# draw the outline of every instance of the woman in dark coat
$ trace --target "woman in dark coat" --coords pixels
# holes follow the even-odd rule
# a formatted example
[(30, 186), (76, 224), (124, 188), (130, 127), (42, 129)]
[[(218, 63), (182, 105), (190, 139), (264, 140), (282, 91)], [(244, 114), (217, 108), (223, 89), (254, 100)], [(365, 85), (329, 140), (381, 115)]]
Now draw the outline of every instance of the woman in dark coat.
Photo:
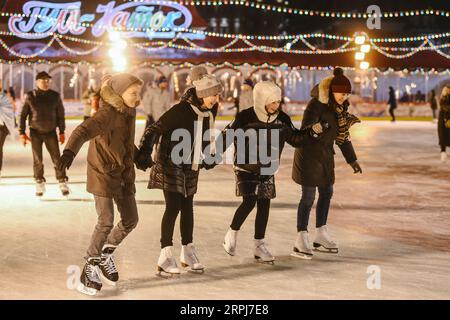
[(450, 87), (446, 85), (443, 89), (440, 100), (440, 108), (438, 120), (438, 128), (439, 144), (441, 148), (441, 161), (444, 162), (447, 160), (446, 147), (450, 146)]
[[(202, 271), (205, 267), (199, 262), (193, 242), (193, 198), (197, 190), (199, 170), (202, 166), (202, 152), (210, 143), (214, 143), (212, 132), (214, 120), (217, 113), (218, 103), (218, 96), (222, 91), (222, 86), (215, 78), (209, 75), (202, 75), (200, 79), (192, 78), (194, 87), (189, 89), (182, 98), (180, 102), (164, 113), (158, 121), (147, 128), (141, 140), (139, 151), (136, 161), (138, 168), (144, 170), (151, 167), (148, 189), (163, 189), (166, 206), (161, 225), (161, 252), (158, 262), (158, 272), (169, 274), (176, 274), (180, 273), (172, 252), (172, 240), (175, 223), (179, 212), (181, 212), (180, 225), (182, 241), (182, 247), (180, 260), (183, 267), (187, 267), (195, 271)], [(205, 142), (201, 139), (209, 128), (210, 130), (210, 140)], [(151, 155), (154, 145), (155, 146), (154, 165)], [(184, 142), (187, 148), (178, 148)]]
[(333, 77), (326, 78), (314, 87), (311, 94), (312, 98), (306, 108), (302, 123), (302, 128), (307, 127), (315, 123), (324, 121), (328, 123), (329, 129), (317, 140), (308, 138), (302, 147), (296, 149), (294, 157), (292, 176), (294, 181), (302, 186), (302, 196), (298, 207), (297, 226), (298, 236), (294, 246), (294, 251), (292, 255), (302, 258), (311, 259), (312, 251), (307, 230), (310, 212), (315, 199), (316, 187), (320, 191), (316, 211), (316, 236), (313, 247), (323, 248), (330, 252), (337, 253), (338, 249), (337, 244), (331, 239), (327, 229), (327, 218), (335, 180), (334, 150), (333, 146), (335, 142), (342, 151), (347, 163), (351, 165), (355, 173), (362, 172), (349, 136), (349, 128), (360, 120), (347, 112), (349, 104), (347, 100), (351, 90), (350, 81), (344, 76), (342, 68), (335, 68)]

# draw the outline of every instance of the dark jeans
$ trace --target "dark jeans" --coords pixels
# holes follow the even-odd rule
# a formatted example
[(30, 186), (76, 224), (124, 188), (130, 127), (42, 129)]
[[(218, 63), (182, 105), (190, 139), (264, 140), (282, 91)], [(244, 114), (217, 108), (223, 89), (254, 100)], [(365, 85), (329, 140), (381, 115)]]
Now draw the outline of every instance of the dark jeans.
[(67, 181), (66, 170), (60, 171), (56, 168), (56, 165), (60, 157), (60, 152), (58, 143), (58, 139), (56, 131), (54, 131), (47, 133), (39, 133), (38, 131), (31, 129), (30, 134), (33, 156), (33, 162), (34, 178), (38, 181), (45, 180), (44, 176), (43, 155), (43, 145), (44, 143), (50, 155), (52, 161), (55, 166), (56, 177), (59, 182)]
[[(307, 231), (310, 213), (315, 199), (316, 187), (302, 186), (302, 196), (298, 207), (297, 218), (297, 231)], [(319, 193), (319, 197), (317, 202), (316, 211), (316, 228), (322, 227), (327, 224), (328, 212), (329, 212), (330, 204), (333, 193), (333, 185), (326, 187), (318, 187)]]
[(242, 204), (237, 209), (232, 221), (231, 229), (236, 231), (239, 230), (252, 210), (254, 209), (255, 205), (257, 205), (257, 210), (255, 222), (255, 230), (254, 239), (264, 239), (269, 216), (270, 204), (270, 199), (258, 198), (255, 196), (244, 196)]
[[(138, 213), (134, 194), (126, 197), (117, 197), (111, 198), (95, 196), (95, 204), (98, 217), (98, 221), (92, 236), (90, 244), (88, 249), (86, 258), (93, 257), (100, 257), (104, 244), (108, 244), (118, 246), (124, 239), (136, 226), (138, 222)], [(114, 218), (114, 202), (116, 203), (121, 219), (117, 226), (113, 228)]]
[(391, 108), (393, 107), (389, 108), (389, 114), (391, 115), (392, 119), (391, 121), (396, 121), (395, 114), (394, 115), (395, 108)]
[(3, 156), (3, 149), (4, 143), (9, 132), (6, 126), (0, 125), (0, 171), (2, 170)]
[(164, 191), (164, 195), (166, 206), (161, 225), (161, 248), (173, 245), (173, 234), (176, 220), (179, 212), (181, 212), (180, 224), (180, 228), (182, 243), (183, 246), (193, 242), (193, 229), (194, 225), (193, 210), (193, 196), (185, 197), (182, 194), (174, 192)]

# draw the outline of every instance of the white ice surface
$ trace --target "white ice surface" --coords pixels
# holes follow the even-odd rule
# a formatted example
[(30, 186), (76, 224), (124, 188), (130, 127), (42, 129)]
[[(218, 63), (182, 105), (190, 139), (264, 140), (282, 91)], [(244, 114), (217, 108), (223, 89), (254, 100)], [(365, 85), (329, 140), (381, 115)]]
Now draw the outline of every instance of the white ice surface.
[[(290, 179), (293, 148), (286, 147), (280, 171), (277, 176), (277, 198), (273, 201), (267, 235), (268, 246), (277, 259), (275, 266), (255, 264), (252, 258), (254, 212), (246, 221), (238, 237), (238, 256), (230, 257), (223, 251), (221, 243), (240, 199), (234, 196), (234, 176), (230, 166), (220, 166), (214, 170), (202, 172), (196, 198), (194, 240), (201, 260), (208, 268), (203, 275), (184, 273), (177, 279), (165, 280), (155, 277), (156, 263), (159, 253), (160, 223), (164, 209), (162, 191), (146, 189), (149, 174), (137, 171), (137, 196), (140, 219), (138, 227), (117, 250), (117, 262), (121, 280), (116, 288), (106, 286), (96, 298), (90, 298), (71, 289), (71, 275), (66, 272), (75, 266), (82, 266), (85, 252), (96, 221), (96, 215), (92, 196), (85, 191), (87, 144), (81, 151), (69, 172), (72, 194), (67, 200), (60, 196), (48, 154), (45, 155), (48, 192), (42, 200), (35, 199), (30, 145), (24, 148), (17, 142), (7, 141), (4, 150), (4, 167), (0, 184), (0, 299), (353, 299), (450, 299), (450, 162), (440, 163), (435, 124), (423, 122), (366, 122), (352, 128), (353, 141), (363, 169), (363, 175), (354, 175), (337, 148), (335, 192), (329, 217), (329, 229), (341, 247), (339, 255), (316, 254), (310, 262), (289, 257), (296, 234), (296, 212), (300, 188)], [(367, 286), (367, 268), (372, 265), (379, 266), (381, 273), (381, 288), (369, 290)], [(180, 237), (177, 223), (174, 239), (176, 256), (180, 251)], [(310, 232), (314, 235), (315, 211), (311, 213)], [(139, 122), (136, 137), (138, 142), (143, 129), (143, 122)], [(68, 136), (77, 121), (68, 121)]]

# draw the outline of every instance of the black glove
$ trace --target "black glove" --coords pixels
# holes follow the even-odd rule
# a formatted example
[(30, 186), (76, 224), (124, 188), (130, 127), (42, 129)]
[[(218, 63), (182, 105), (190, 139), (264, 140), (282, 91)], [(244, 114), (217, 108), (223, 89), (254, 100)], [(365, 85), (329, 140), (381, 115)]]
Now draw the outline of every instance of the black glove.
[(136, 168), (145, 172), (146, 170), (147, 169), (152, 167), (154, 163), (151, 157), (152, 156), (148, 156), (140, 152), (135, 153), (134, 162), (136, 166)]
[(56, 165), (59, 171), (61, 171), (68, 170), (72, 164), (73, 161), (75, 157), (75, 154), (70, 150), (67, 149), (63, 151), (63, 153), (58, 161), (57, 165)]
[(356, 161), (355, 161), (351, 163), (350, 164), (353, 169), (355, 174), (357, 173), (361, 173), (362, 175), (362, 170), (358, 162)]

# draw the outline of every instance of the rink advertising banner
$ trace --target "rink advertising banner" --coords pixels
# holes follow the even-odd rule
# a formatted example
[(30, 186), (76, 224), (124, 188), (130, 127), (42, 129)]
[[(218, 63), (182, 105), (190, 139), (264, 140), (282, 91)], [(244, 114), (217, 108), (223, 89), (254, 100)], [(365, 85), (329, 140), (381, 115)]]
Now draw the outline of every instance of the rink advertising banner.
[[(176, 2), (153, 0), (134, 2), (128, 2), (120, 4), (115, 1), (111, 1), (104, 4), (97, 4), (95, 10), (83, 10), (87, 3), (97, 3), (93, 1), (56, 3), (41, 1), (29, 1), (24, 3), (22, 9), (18, 11), (28, 17), (18, 16), (9, 17), (8, 29), (18, 37), (24, 39), (41, 39), (49, 37), (49, 34), (56, 33), (65, 35), (84, 36), (87, 32), (90, 37), (98, 38), (109, 30), (120, 28), (124, 30), (138, 30), (123, 32), (122, 36), (130, 38), (166, 39), (173, 39), (176, 33), (192, 27), (193, 18), (190, 9)], [(183, 37), (190, 39), (204, 39), (203, 35), (191, 33), (183, 33)], [(92, 25), (89, 29), (82, 24)]]

